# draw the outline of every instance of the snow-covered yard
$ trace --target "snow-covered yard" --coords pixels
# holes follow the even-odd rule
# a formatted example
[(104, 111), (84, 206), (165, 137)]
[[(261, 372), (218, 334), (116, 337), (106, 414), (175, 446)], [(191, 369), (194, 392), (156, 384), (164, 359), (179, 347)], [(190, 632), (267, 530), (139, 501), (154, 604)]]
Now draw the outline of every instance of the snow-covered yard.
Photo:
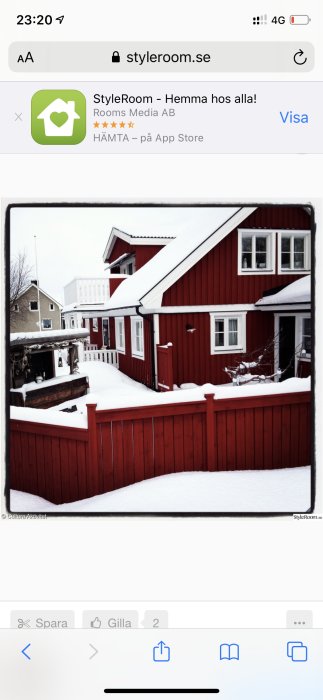
[(133, 406), (203, 400), (205, 393), (214, 392), (217, 398), (230, 398), (238, 396), (254, 396), (265, 394), (289, 393), (310, 390), (311, 386), (310, 378), (303, 379), (297, 378), (288, 379), (280, 383), (254, 383), (236, 386), (231, 383), (216, 385), (210, 383), (199, 386), (193, 383), (186, 383), (178, 387), (174, 387), (174, 391), (159, 393), (130, 378), (115, 367), (99, 361), (78, 363), (80, 374), (89, 376), (90, 391), (88, 395), (48, 409), (53, 412), (72, 405), (76, 404), (80, 413), (86, 413), (86, 403), (97, 403), (97, 409), (104, 409)]
[(88, 394), (78, 399), (74, 399), (53, 407), (48, 410), (54, 412), (73, 405), (77, 405), (79, 413), (86, 413), (86, 403), (97, 403), (97, 409), (103, 408), (114, 407), (116, 401), (121, 402), (122, 406), (131, 405), (131, 400), (137, 400), (149, 404), (151, 398), (156, 393), (140, 383), (133, 380), (113, 366), (100, 361), (92, 361), (90, 362), (79, 362), (79, 374), (88, 376), (89, 380), (90, 389)]
[(259, 471), (211, 472), (185, 472), (157, 477), (102, 495), (76, 502), (56, 506), (39, 497), (16, 491), (11, 491), (11, 510), (15, 512), (81, 513), (142, 512), (199, 512), (204, 513), (235, 512), (294, 512), (298, 513), (307, 511), (310, 507), (310, 467), (299, 467), (292, 469), (282, 469)]
[[(169, 392), (156, 392), (130, 378), (111, 365), (99, 361), (79, 362), (79, 369), (80, 375), (86, 375), (89, 379), (90, 390), (87, 395), (77, 399), (73, 399), (48, 409), (40, 409), (16, 407), (12, 406), (10, 410), (11, 418), (40, 422), (79, 427), (86, 427), (86, 403), (96, 403), (98, 410), (103, 409), (131, 407), (203, 400), (205, 393), (213, 392), (217, 398), (226, 398), (287, 393), (310, 390), (311, 386), (310, 378), (303, 379), (297, 378), (288, 379), (280, 383), (247, 384), (236, 386), (230, 383), (220, 385), (206, 384), (199, 386), (192, 383), (186, 383)], [(77, 405), (77, 411), (71, 414), (62, 412), (62, 408), (66, 408)], [(61, 376), (67, 372), (66, 365), (60, 372)]]

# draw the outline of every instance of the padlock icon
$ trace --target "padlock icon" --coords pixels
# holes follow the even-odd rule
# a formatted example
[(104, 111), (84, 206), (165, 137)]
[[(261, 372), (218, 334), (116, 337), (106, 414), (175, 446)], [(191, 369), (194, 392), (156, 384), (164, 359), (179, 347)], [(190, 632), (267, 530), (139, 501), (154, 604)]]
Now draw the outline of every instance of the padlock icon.
[(120, 55), (118, 51), (114, 51), (112, 55), (112, 63), (120, 63)]

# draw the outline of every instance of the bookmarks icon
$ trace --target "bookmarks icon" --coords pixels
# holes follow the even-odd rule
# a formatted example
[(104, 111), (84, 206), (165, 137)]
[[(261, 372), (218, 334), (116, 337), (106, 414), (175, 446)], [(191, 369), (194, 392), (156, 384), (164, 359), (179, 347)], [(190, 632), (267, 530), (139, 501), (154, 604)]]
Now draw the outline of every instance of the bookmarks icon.
[(229, 643), (224, 643), (220, 645), (220, 660), (239, 660), (240, 656), (240, 649), (238, 644), (234, 643), (228, 644)]

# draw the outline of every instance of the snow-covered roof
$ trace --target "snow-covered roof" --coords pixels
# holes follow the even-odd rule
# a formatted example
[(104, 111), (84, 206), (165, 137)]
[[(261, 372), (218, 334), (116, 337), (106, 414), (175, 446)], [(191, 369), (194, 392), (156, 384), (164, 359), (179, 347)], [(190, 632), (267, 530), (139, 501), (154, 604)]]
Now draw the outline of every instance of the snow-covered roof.
[[(23, 290), (17, 297), (17, 299), (22, 298), (20, 297), (24, 295), (32, 288), (36, 288), (34, 289), (38, 290), (38, 288), (36, 284), (32, 282), (31, 284), (30, 284), (25, 288)], [(39, 292), (46, 296), (49, 299), (53, 302), (60, 308), (62, 308), (62, 304), (49, 295), (49, 294), (39, 287)]]
[(163, 229), (158, 233), (152, 234), (147, 234), (142, 231), (134, 231), (130, 233), (121, 230), (116, 227), (113, 227), (110, 233), (106, 247), (103, 256), (103, 261), (107, 262), (111, 253), (114, 244), (116, 239), (119, 238), (130, 244), (133, 243), (137, 245), (166, 245), (168, 242), (176, 237), (176, 233), (167, 231)]
[(311, 278), (309, 274), (288, 285), (276, 293), (262, 298), (256, 302), (256, 306), (266, 306), (292, 304), (309, 304), (311, 301)]
[(95, 302), (97, 303), (85, 304), (79, 304), (73, 303), (66, 305), (62, 308), (62, 314), (67, 313), (73, 312), (96, 311), (101, 311), (105, 309), (105, 302)]
[(109, 264), (106, 269), (109, 269), (114, 267), (120, 263), (124, 259), (129, 257), (129, 255), (128, 253), (124, 253), (118, 257)]
[(10, 333), (10, 345), (11, 347), (23, 345), (27, 345), (47, 343), (67, 340), (71, 341), (87, 337), (90, 332), (86, 329), (72, 329), (68, 330), (64, 329), (65, 330), (50, 330), (44, 331), (24, 332)]
[(142, 305), (148, 308), (156, 308), (161, 306), (162, 293), (188, 270), (254, 211), (255, 207), (215, 207), (202, 207), (199, 212), (199, 224), (195, 218), (192, 226), (186, 225), (184, 230), (140, 269), (121, 283), (111, 297), (107, 305), (107, 309), (127, 308)]

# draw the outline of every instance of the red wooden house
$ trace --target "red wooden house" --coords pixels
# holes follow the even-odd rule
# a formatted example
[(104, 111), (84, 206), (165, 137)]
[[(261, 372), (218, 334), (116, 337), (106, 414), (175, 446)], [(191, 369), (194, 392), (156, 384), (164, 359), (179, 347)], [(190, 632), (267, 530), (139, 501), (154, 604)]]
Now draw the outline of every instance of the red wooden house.
[[(296, 374), (304, 376), (310, 373), (311, 346), (311, 327), (309, 281), (311, 249), (311, 212), (309, 208), (295, 205), (254, 207), (209, 206), (200, 208), (201, 220), (198, 229), (177, 235), (136, 237), (113, 228), (103, 257), (114, 276), (111, 297), (105, 312), (110, 318), (111, 334), (119, 354), (119, 369), (140, 382), (159, 390), (172, 389), (173, 385), (193, 382), (200, 385), (209, 382), (216, 384), (228, 381), (224, 368), (275, 340), (270, 369), (289, 367), (283, 378)], [(295, 282), (306, 277), (306, 281), (294, 286)]]

